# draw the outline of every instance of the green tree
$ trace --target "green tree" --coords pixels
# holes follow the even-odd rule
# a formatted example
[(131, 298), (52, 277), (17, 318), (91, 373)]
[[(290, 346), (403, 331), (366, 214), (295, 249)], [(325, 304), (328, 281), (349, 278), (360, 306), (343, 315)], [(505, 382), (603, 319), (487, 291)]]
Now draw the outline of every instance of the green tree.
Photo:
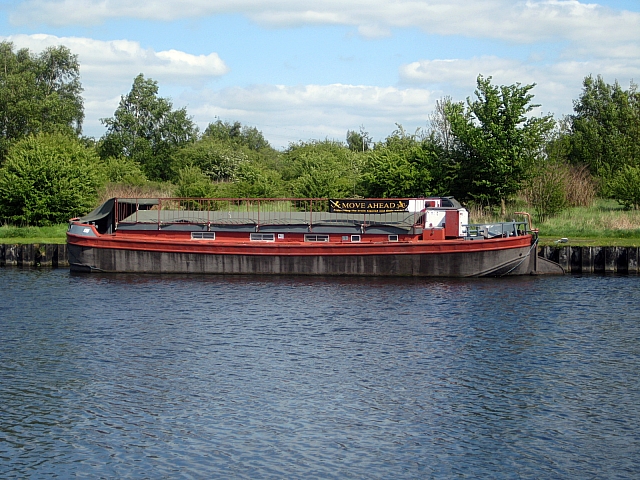
[(574, 101), (574, 115), (569, 117), (571, 134), (569, 158), (572, 163), (588, 165), (592, 173), (604, 179), (603, 186), (609, 185), (607, 180), (611, 179), (627, 165), (634, 166), (640, 165), (640, 93), (633, 82), (628, 90), (622, 89), (617, 81), (612, 85), (606, 83), (600, 75), (595, 78), (588, 76), (583, 80), (583, 90), (578, 100)]
[(361, 127), (359, 132), (355, 131), (348, 130), (346, 136), (347, 145), (350, 150), (354, 152), (365, 152), (369, 150), (372, 143), (372, 139), (368, 132), (364, 131), (364, 126)]
[(0, 162), (12, 143), (27, 136), (41, 132), (53, 132), (60, 131), (80, 135), (84, 116), (82, 93), (77, 56), (64, 46), (50, 47), (37, 55), (30, 53), (28, 49), (14, 50), (13, 43), (0, 41)]
[(215, 189), (209, 178), (197, 167), (190, 165), (179, 170), (177, 177), (177, 187), (176, 195), (180, 197), (205, 198), (209, 198), (215, 196)]
[(433, 165), (437, 159), (438, 153), (434, 145), (422, 138), (419, 130), (414, 134), (408, 134), (399, 124), (396, 130), (382, 142), (375, 145), (374, 149), (367, 153), (362, 172), (361, 182), (363, 191), (366, 196), (380, 198), (423, 196), (432, 194), (432, 177), (430, 172)]
[(452, 157), (458, 168), (455, 190), (456, 196), (464, 200), (473, 200), (483, 204), (493, 205), (504, 202), (516, 193), (529, 174), (529, 168), (534, 159), (542, 155), (546, 134), (555, 126), (551, 116), (534, 117), (528, 114), (538, 106), (531, 103), (534, 96), (530, 92), (536, 84), (522, 86), (518, 83), (510, 86), (495, 86), (491, 84), (491, 76), (485, 79), (480, 75), (477, 80), (476, 100), (468, 98), (466, 104), (451, 102), (446, 107), (446, 116), (454, 139)]
[(218, 184), (218, 196), (249, 198), (274, 198), (282, 196), (291, 196), (291, 191), (287, 190), (283, 181), (280, 175), (277, 171), (249, 162), (239, 164), (237, 175), (237, 180), (229, 184)]
[(41, 134), (25, 138), (17, 142), (10, 148), (5, 162), (0, 171), (0, 218), (10, 223), (22, 225), (46, 225), (66, 222), (70, 218), (85, 214), (95, 206), (97, 190), (105, 181), (99, 160), (94, 150), (87, 148), (77, 139), (61, 134)]
[(610, 194), (614, 198), (627, 209), (640, 209), (640, 166), (625, 165), (613, 178), (610, 182)]
[(302, 142), (290, 145), (283, 155), (283, 179), (290, 184), (290, 194), (296, 197), (312, 197), (316, 198), (352, 196), (359, 181), (359, 161), (356, 155), (340, 142), (327, 140), (321, 141)]
[(239, 166), (249, 159), (243, 148), (232, 144), (226, 143), (212, 136), (204, 136), (199, 140), (189, 144), (174, 153), (174, 167), (183, 168), (186, 166), (193, 166), (199, 168), (210, 180), (217, 181), (231, 181), (237, 178)]
[(140, 164), (148, 177), (153, 180), (168, 180), (173, 172), (171, 161), (172, 155), (179, 148), (194, 140), (197, 135), (197, 128), (187, 113), (185, 108), (173, 110), (170, 100), (158, 96), (158, 83), (151, 79), (145, 79), (141, 73), (135, 79), (131, 90), (126, 96), (122, 96), (113, 118), (100, 119), (108, 129), (100, 141), (99, 150), (102, 158), (123, 156), (134, 160)]
[(109, 157), (102, 162), (104, 171), (108, 182), (132, 186), (141, 186), (147, 183), (147, 179), (141, 169), (139, 164), (132, 160), (125, 157)]
[(242, 126), (238, 121), (231, 123), (218, 120), (208, 125), (204, 132), (203, 137), (209, 137), (227, 143), (244, 146), (252, 150), (258, 151), (262, 149), (271, 148), (268, 142), (260, 131), (255, 127)]

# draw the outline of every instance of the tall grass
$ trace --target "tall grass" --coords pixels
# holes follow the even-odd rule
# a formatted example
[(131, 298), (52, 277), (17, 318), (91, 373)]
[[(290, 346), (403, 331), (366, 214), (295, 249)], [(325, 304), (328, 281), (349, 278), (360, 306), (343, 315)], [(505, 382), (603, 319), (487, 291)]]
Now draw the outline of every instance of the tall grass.
[(577, 207), (569, 209), (554, 217), (548, 219), (539, 226), (541, 235), (564, 237), (595, 237), (618, 238), (640, 238), (640, 211), (636, 210), (625, 211), (615, 200), (597, 200), (592, 207)]
[(143, 185), (130, 185), (119, 183), (108, 183), (99, 193), (99, 199), (98, 206), (107, 200), (114, 197), (125, 198), (165, 198), (174, 196), (175, 186), (168, 183), (159, 183), (149, 182)]

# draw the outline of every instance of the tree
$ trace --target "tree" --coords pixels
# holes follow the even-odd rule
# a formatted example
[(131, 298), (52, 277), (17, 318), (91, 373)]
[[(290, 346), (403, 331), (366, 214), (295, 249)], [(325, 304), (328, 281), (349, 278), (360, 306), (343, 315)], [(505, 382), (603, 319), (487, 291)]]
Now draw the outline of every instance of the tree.
[(347, 144), (350, 150), (354, 152), (365, 152), (369, 150), (372, 142), (372, 139), (367, 131), (364, 130), (364, 126), (361, 126), (359, 132), (348, 130), (346, 136)]
[(358, 182), (359, 170), (359, 162), (356, 155), (339, 142), (326, 140), (322, 141), (301, 142), (297, 144), (291, 144), (283, 156), (283, 162), (286, 166), (283, 170), (283, 179), (291, 183), (291, 194), (297, 197), (311, 197), (316, 198), (352, 196)]
[(362, 187), (366, 196), (381, 198), (422, 196), (430, 195), (432, 191), (430, 170), (437, 157), (437, 153), (432, 144), (421, 139), (418, 131), (412, 135), (406, 133), (402, 126), (398, 125), (396, 130), (385, 141), (375, 145), (374, 149), (368, 152), (364, 165), (362, 175)]
[(534, 158), (541, 156), (546, 134), (553, 128), (554, 122), (551, 116), (536, 117), (528, 115), (537, 105), (530, 103), (534, 96), (530, 92), (536, 84), (522, 86), (518, 83), (510, 86), (495, 86), (491, 84), (491, 76), (485, 79), (480, 75), (477, 80), (476, 100), (468, 98), (466, 104), (453, 102), (446, 105), (446, 115), (454, 138), (453, 157), (458, 166), (456, 196), (464, 200), (474, 200), (483, 204), (502, 204), (519, 190), (523, 181), (528, 177), (528, 169)]
[(241, 147), (226, 143), (211, 136), (203, 136), (203, 138), (180, 149), (174, 155), (174, 166), (180, 168), (187, 166), (193, 166), (199, 168), (203, 174), (213, 181), (228, 181), (236, 179), (240, 164), (248, 161), (248, 157)]
[(574, 115), (569, 117), (571, 134), (569, 159), (574, 164), (587, 164), (592, 173), (604, 179), (603, 186), (608, 185), (607, 180), (611, 179), (627, 165), (634, 166), (640, 165), (640, 93), (633, 82), (626, 91), (621, 88), (617, 81), (612, 85), (605, 83), (601, 75), (594, 78), (588, 75), (583, 82), (583, 90), (579, 99), (574, 102)]
[(107, 131), (101, 140), (99, 150), (102, 158), (123, 156), (134, 160), (140, 164), (148, 177), (153, 180), (167, 180), (172, 176), (171, 156), (176, 150), (194, 140), (197, 135), (197, 128), (187, 113), (185, 108), (173, 110), (170, 100), (158, 96), (158, 83), (151, 79), (145, 79), (142, 73), (135, 78), (131, 91), (126, 96), (122, 96), (113, 118), (100, 119), (102, 123), (107, 126)]
[(10, 42), (0, 42), (0, 162), (12, 143), (29, 135), (45, 132), (61, 131), (77, 135), (81, 134), (84, 115), (82, 93), (77, 56), (64, 46), (50, 47), (37, 55), (31, 54), (27, 48), (14, 51), (14, 45)]
[(614, 198), (627, 209), (640, 209), (640, 167), (628, 165), (625, 165), (613, 178), (610, 182), (610, 188), (611, 196)]
[(86, 214), (95, 206), (97, 190), (104, 180), (98, 158), (94, 150), (86, 148), (79, 140), (62, 134), (40, 134), (17, 141), (10, 149), (5, 162), (0, 171), (0, 219), (18, 225), (46, 225), (66, 222), (70, 218)]
[(268, 142), (260, 131), (255, 127), (242, 126), (238, 121), (232, 123), (228, 122), (223, 122), (219, 120), (208, 125), (202, 137), (207, 137), (227, 143), (244, 146), (252, 150), (257, 151), (271, 147)]

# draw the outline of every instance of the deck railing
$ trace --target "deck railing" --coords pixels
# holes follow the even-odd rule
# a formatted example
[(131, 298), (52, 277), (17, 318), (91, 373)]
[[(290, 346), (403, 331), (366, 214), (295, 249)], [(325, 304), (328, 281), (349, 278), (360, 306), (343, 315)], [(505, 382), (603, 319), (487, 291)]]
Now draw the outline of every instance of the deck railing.
[(501, 237), (520, 236), (530, 233), (529, 225), (527, 221), (514, 221), (510, 222), (504, 222), (488, 224), (470, 224), (465, 226), (466, 230), (466, 238), (471, 239), (494, 238)]
[(115, 216), (116, 223), (156, 223), (159, 229), (162, 225), (177, 224), (253, 224), (257, 226), (263, 225), (292, 224), (304, 224), (308, 225), (349, 223), (364, 225), (371, 225), (379, 223), (412, 226), (416, 224), (422, 214), (418, 212), (358, 213), (344, 213), (330, 212), (328, 198), (219, 198), (215, 199), (173, 198), (123, 198), (116, 199)]

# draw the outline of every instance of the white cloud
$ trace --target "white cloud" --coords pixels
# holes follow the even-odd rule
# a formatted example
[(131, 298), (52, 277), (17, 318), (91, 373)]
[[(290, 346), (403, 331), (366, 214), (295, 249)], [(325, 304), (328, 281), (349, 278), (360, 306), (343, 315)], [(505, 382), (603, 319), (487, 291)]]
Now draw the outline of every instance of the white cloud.
[(388, 136), (395, 128), (395, 123), (400, 123), (409, 129), (425, 126), (436, 98), (430, 90), (418, 88), (405, 88), (334, 84), (330, 85), (280, 86), (265, 85), (242, 88), (238, 87), (228, 88), (218, 91), (198, 92), (196, 97), (184, 96), (181, 101), (194, 105), (189, 111), (203, 128), (217, 117), (227, 121), (238, 120), (245, 124), (257, 126), (276, 148), (298, 140), (332, 138), (344, 141), (347, 129), (356, 130), (362, 125), (378, 140)]
[(229, 69), (216, 53), (205, 55), (194, 55), (176, 50), (158, 51), (143, 48), (138, 42), (125, 40), (101, 41), (87, 38), (73, 37), (59, 37), (51, 35), (38, 34), (34, 35), (16, 35), (5, 37), (0, 36), (0, 40), (12, 41), (17, 48), (29, 48), (32, 52), (37, 53), (50, 46), (65, 45), (79, 58), (81, 79), (84, 89), (85, 121), (84, 130), (87, 135), (100, 137), (104, 130), (98, 119), (112, 116), (120, 100), (120, 96), (130, 91), (133, 80), (140, 73), (157, 81), (160, 86), (199, 87), (227, 73)]
[(485, 56), (468, 59), (423, 60), (410, 63), (400, 67), (400, 78), (407, 84), (422, 88), (436, 89), (446, 85), (446, 93), (456, 100), (462, 100), (472, 95), (475, 89), (477, 76), (481, 74), (486, 77), (491, 76), (493, 84), (501, 85), (522, 84), (537, 84), (531, 92), (535, 95), (534, 103), (541, 104), (540, 111), (553, 114), (557, 117), (571, 113), (573, 109), (573, 100), (577, 99), (581, 91), (583, 79), (589, 75), (602, 75), (608, 83), (612, 83), (617, 79), (625, 89), (630, 80), (640, 78), (640, 56), (632, 60), (621, 62), (616, 58), (583, 61), (565, 60), (550, 64), (529, 63), (521, 61), (490, 56)]
[(52, 35), (37, 34), (33, 35), (14, 35), (0, 38), (12, 42), (19, 47), (26, 47), (35, 52), (39, 52), (50, 46), (64, 45), (79, 57), (82, 78), (95, 82), (111, 82), (126, 79), (130, 80), (143, 70), (146, 75), (158, 80), (183, 84), (200, 83), (226, 74), (229, 69), (216, 53), (205, 55), (195, 55), (174, 50), (156, 52), (142, 47), (139, 42), (124, 40), (103, 41), (78, 37), (59, 37)]
[(556, 39), (564, 39), (577, 44), (584, 42), (589, 45), (634, 44), (640, 43), (640, 13), (608, 9), (593, 3), (582, 3), (576, 0), (530, 0), (524, 1), (502, 0), (433, 0), (428, 2), (415, 0), (317, 0), (313, 3), (294, 0), (173, 0), (134, 2), (127, 0), (25, 0), (9, 15), (13, 24), (42, 23), (53, 25), (89, 25), (98, 24), (112, 18), (134, 18), (167, 21), (183, 18), (193, 18), (224, 13), (240, 13), (263, 25), (279, 27), (307, 25), (344, 25), (356, 27), (361, 35), (371, 38), (389, 35), (392, 28), (417, 27), (430, 34), (457, 35), (478, 38), (489, 38), (521, 43), (531, 43)]

